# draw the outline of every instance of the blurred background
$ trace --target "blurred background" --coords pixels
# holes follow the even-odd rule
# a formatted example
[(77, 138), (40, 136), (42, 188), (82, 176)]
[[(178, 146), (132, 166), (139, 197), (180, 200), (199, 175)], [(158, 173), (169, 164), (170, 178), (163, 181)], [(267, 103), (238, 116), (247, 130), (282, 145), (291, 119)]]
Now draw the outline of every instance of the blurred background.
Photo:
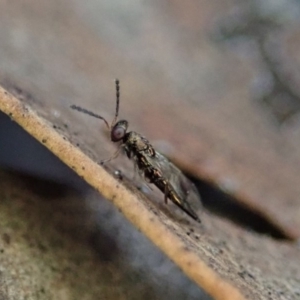
[[(234, 1), (230, 0), (144, 1), (98, 0), (4, 1), (0, 2), (0, 81), (3, 86), (21, 97), (32, 99), (53, 122), (64, 123), (65, 130), (75, 133), (79, 129), (89, 149), (93, 149), (92, 157), (99, 160), (108, 157), (113, 149), (105, 138), (101, 123), (85, 116), (77, 116), (77, 123), (70, 116), (78, 113), (69, 110), (71, 104), (80, 105), (111, 120), (115, 107), (115, 92), (114, 79), (119, 77), (121, 84), (121, 100), (120, 117), (129, 120), (131, 129), (143, 134), (163, 152), (184, 167), (187, 172), (199, 180), (212, 182), (220, 191), (236, 195), (238, 204), (245, 205), (265, 215), (282, 231), (277, 235), (296, 239), (300, 234), (299, 173), (300, 126), (299, 53), (300, 41), (299, 36), (300, 2), (291, 0)], [(34, 217), (47, 207), (50, 225), (66, 231), (66, 237), (87, 250), (85, 260), (94, 255), (95, 263), (103, 271), (102, 275), (91, 273), (81, 275), (79, 280), (88, 281), (91, 275), (96, 283), (98, 277), (108, 273), (106, 297), (114, 299), (140, 299), (147, 294), (152, 299), (170, 298), (175, 299), (209, 299), (200, 289), (182, 274), (180, 270), (138, 232), (108, 203), (95, 194), (88, 186), (41, 145), (30, 137), (7, 117), (0, 113), (0, 166), (2, 170), (18, 172), (9, 174), (10, 181), (30, 188), (31, 193), (45, 200), (36, 199)], [(85, 299), (100, 299), (92, 286), (84, 287), (80, 293), (69, 294), (76, 279), (69, 274), (60, 282), (54, 269), (47, 283), (42, 282), (40, 271), (36, 273), (41, 281), (35, 287), (40, 291), (43, 284), (44, 290), (31, 299), (49, 299), (57, 288), (60, 299), (75, 299), (84, 295)], [(204, 202), (211, 193), (203, 186)], [(25, 226), (19, 233), (23, 238), (29, 227)], [(69, 268), (75, 272), (76, 266), (71, 258)], [(10, 282), (5, 280), (6, 289), (12, 290)], [(43, 235), (40, 231), (36, 236), (43, 239)], [(69, 280), (68, 288), (63, 283)], [(117, 293), (110, 294), (117, 287)]]

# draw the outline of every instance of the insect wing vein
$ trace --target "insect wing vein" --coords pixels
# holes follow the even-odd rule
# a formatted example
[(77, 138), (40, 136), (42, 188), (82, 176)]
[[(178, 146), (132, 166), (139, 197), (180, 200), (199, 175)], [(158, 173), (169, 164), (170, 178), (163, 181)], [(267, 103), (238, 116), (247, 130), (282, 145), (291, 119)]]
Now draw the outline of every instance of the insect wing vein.
[(146, 158), (151, 165), (159, 171), (167, 182), (169, 186), (169, 190), (173, 191), (176, 194), (171, 199), (174, 203), (178, 205), (190, 214), (195, 216), (194, 208), (201, 210), (202, 206), (199, 193), (195, 186), (180, 170), (163, 155), (156, 151), (154, 157), (147, 156)]

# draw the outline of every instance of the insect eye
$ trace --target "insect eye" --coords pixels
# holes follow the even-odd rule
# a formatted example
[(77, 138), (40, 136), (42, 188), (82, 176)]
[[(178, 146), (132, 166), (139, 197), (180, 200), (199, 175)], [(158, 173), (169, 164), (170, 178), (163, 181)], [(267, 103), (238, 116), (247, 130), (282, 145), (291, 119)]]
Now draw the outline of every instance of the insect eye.
[(121, 140), (125, 135), (126, 131), (124, 127), (118, 126), (116, 127), (112, 130), (112, 132), (111, 137), (112, 141), (116, 142)]

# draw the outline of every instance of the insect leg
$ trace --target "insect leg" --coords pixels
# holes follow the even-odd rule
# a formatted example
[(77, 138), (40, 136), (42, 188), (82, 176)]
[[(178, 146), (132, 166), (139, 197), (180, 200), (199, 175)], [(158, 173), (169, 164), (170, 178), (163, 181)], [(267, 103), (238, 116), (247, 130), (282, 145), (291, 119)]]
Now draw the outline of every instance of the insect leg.
[(118, 157), (118, 155), (119, 155), (122, 148), (122, 144), (113, 155), (107, 159), (103, 160), (102, 160), (98, 163), (102, 165)]
[(133, 164), (134, 164), (134, 172), (133, 179), (135, 182), (136, 178), (136, 174), (142, 175), (140, 173), (140, 171), (136, 162), (135, 160)]
[(164, 198), (165, 204), (169, 203), (168, 202), (168, 200), (169, 192), (170, 192), (169, 187), (167, 183), (168, 182), (162, 181), (165, 183)]
[(149, 189), (152, 190), (153, 190), (152, 188), (149, 184), (150, 182), (145, 175), (145, 173), (140, 169), (139, 168), (136, 162), (134, 160), (134, 177), (136, 174), (137, 173), (144, 182)]

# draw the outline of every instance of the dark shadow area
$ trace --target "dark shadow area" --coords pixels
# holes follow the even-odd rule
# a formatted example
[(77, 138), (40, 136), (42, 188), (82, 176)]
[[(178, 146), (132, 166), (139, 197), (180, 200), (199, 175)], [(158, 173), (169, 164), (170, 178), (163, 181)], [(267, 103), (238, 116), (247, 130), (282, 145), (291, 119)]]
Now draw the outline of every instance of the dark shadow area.
[(57, 182), (50, 179), (44, 179), (40, 177), (31, 175), (13, 170), (5, 170), (5, 168), (0, 168), (18, 180), (22, 181), (26, 188), (36, 195), (48, 200), (54, 200), (60, 198), (65, 197), (73, 191), (70, 187), (63, 183)]
[[(38, 177), (41, 181), (39, 187), (35, 187), (41, 189), (43, 179), (46, 183), (45, 188), (50, 193), (54, 193), (55, 189), (63, 190), (65, 186), (74, 187), (79, 190), (86, 190), (87, 185), (77, 174), (62, 162), (43, 145), (31, 136), (15, 122), (11, 120), (8, 116), (1, 112), (0, 113), (0, 168), (7, 170), (14, 171), (28, 176), (29, 179), (31, 175), (35, 181)], [(48, 188), (50, 183), (54, 184), (55, 188)]]
[(204, 181), (194, 177), (188, 176), (194, 183), (198, 189), (200, 193), (203, 205), (207, 210), (214, 214), (218, 215), (222, 217), (230, 220), (238, 225), (261, 234), (267, 235), (273, 238), (283, 240), (292, 240), (292, 238), (285, 233), (280, 227), (273, 223), (265, 217), (262, 213), (244, 205), (234, 197), (224, 192), (210, 183)]

